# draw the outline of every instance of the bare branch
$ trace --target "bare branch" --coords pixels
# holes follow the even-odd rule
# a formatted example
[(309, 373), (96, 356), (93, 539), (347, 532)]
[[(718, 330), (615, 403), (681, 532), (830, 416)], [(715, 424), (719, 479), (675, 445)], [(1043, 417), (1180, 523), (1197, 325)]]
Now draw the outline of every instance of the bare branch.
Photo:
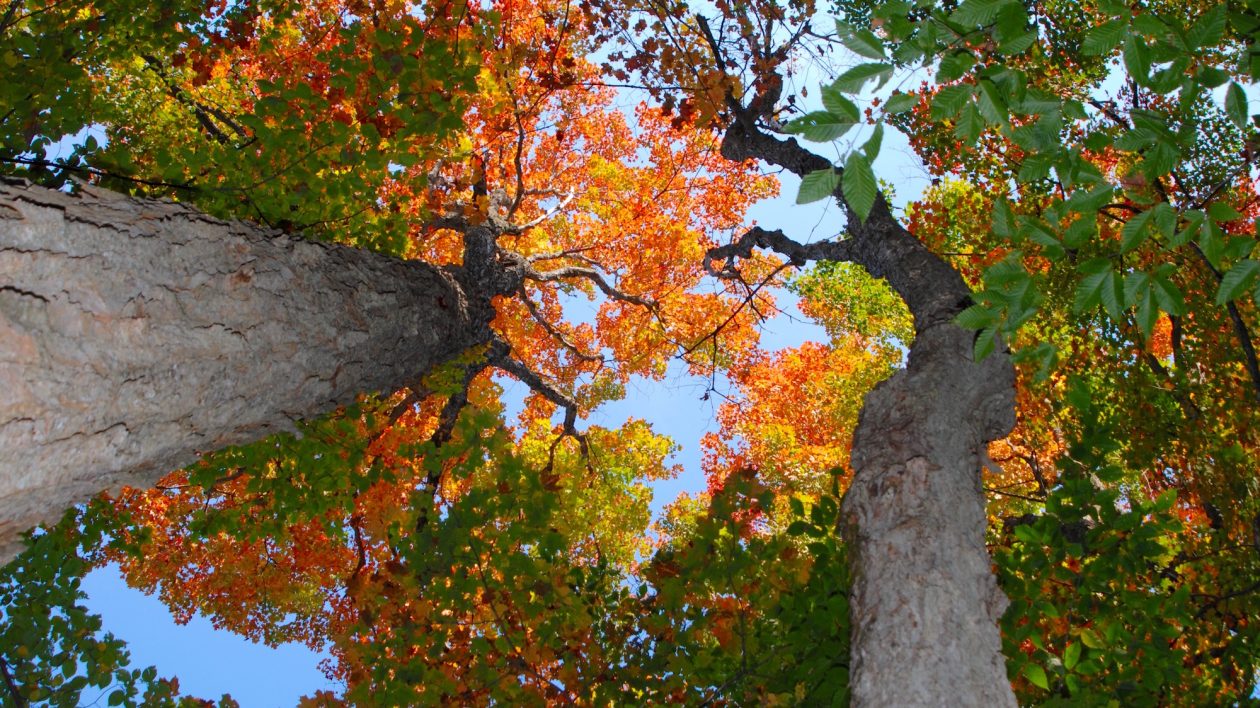
[(604, 359), (602, 356), (585, 352), (579, 349), (576, 345), (569, 341), (563, 333), (556, 329), (554, 325), (546, 320), (522, 287), (520, 294), (522, 301), (533, 318), (550, 336), (578, 358), (585, 361), (603, 363)]
[(592, 266), (599, 267), (598, 261), (580, 254), (584, 252), (594, 250), (595, 246), (589, 246), (580, 248), (568, 249), (563, 251), (547, 253), (537, 254), (528, 257), (526, 261), (532, 264), (541, 261), (551, 260), (570, 259), (578, 260)]
[(576, 421), (578, 410), (577, 403), (570, 397), (543, 380), (539, 375), (521, 363), (507, 355), (503, 355), (493, 362), (495, 366), (517, 378), (528, 386), (536, 393), (564, 410), (565, 414), (561, 433), (553, 442), (550, 449), (548, 464), (544, 471), (549, 472), (553, 469), (556, 449), (561, 441), (566, 437), (572, 437), (578, 442), (582, 458), (586, 461), (588, 471), (593, 472), (587, 436), (576, 429)]
[(14, 703), (17, 708), (26, 708), (28, 703), (16, 684), (7, 664), (0, 655), (0, 677), (2, 677), (7, 690)]
[[(802, 244), (789, 238), (780, 230), (769, 231), (760, 227), (752, 227), (737, 240), (727, 245), (709, 249), (703, 260), (704, 269), (716, 278), (733, 279), (739, 277), (734, 265), (737, 258), (750, 258), (754, 247), (766, 248), (787, 257), (792, 265), (799, 267), (814, 260), (850, 261), (854, 255), (850, 253), (851, 241), (826, 241), (809, 244)], [(725, 265), (720, 271), (712, 264), (716, 260), (725, 260)]]
[(567, 266), (543, 272), (529, 268), (524, 275), (526, 279), (541, 282), (552, 282), (565, 279), (576, 278), (585, 279), (594, 283), (605, 295), (614, 300), (636, 304), (654, 312), (658, 309), (658, 305), (654, 301), (638, 296), (625, 293), (607, 282), (601, 273), (593, 268), (574, 266)]
[[(560, 213), (571, 203), (575, 196), (575, 192), (570, 190), (560, 204), (545, 214), (525, 224), (511, 226), (505, 230), (506, 233), (519, 234), (537, 226), (553, 218)], [(514, 213), (519, 203), (520, 198), (523, 192), (518, 191), (518, 197), (512, 208), (509, 210), (509, 214)]]

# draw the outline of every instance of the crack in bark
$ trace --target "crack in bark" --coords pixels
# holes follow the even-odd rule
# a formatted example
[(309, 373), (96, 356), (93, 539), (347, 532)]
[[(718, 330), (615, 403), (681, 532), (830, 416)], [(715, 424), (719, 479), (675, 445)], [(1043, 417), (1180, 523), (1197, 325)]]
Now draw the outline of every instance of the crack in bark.
[(9, 285), (0, 286), (0, 293), (8, 292), (13, 293), (21, 297), (31, 298), (46, 303), (50, 301), (48, 298), (38, 293)]

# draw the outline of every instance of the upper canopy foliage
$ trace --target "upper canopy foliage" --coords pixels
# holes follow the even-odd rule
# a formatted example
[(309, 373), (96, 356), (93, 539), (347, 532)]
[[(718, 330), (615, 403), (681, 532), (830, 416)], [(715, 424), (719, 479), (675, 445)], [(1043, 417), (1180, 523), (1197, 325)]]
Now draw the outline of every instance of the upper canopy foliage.
[[(845, 703), (848, 683), (847, 551), (835, 530), (862, 396), (899, 364), (914, 327), (896, 294), (855, 266), (827, 262), (789, 277), (791, 260), (728, 250), (717, 286), (710, 249), (734, 240), (750, 206), (779, 188), (756, 164), (722, 157), (731, 129), (795, 135), (824, 145), (862, 129), (863, 145), (803, 179), (800, 201), (837, 197), (862, 221), (880, 205), (874, 164), (887, 131), (900, 130), (935, 180), (902, 220), (978, 292), (956, 321), (975, 330), (978, 358), (1010, 340), (1020, 363), (1017, 430), (988, 449), (989, 541), (1010, 606), (1002, 626), (1010, 675), (1022, 703), (1227, 705), (1251, 695), (1260, 665), (1259, 367), (1253, 342), (1260, 277), (1256, 243), (1258, 135), (1246, 94), (1260, 75), (1260, 4), (1246, 3), (917, 2), (647, 3), (316, 1), (130, 3), (125, 0), (10, 0), (0, 11), (0, 164), (7, 173), (74, 189), (72, 179), (192, 202), (210, 212), (439, 264), (516, 263), (524, 285), (495, 299), (494, 342), (399, 392), (384, 392), (292, 435), (215, 453), (150, 490), (129, 490), (72, 512), (0, 574), (0, 665), (6, 702), (71, 705), (109, 685), (109, 704), (175, 702), (178, 685), (128, 667), (125, 649), (79, 606), (78, 579), (92, 567), (116, 561), (131, 584), (159, 594), (181, 620), (201, 611), (223, 628), (270, 643), (299, 641), (332, 653), (326, 670), (345, 690), (308, 697), (308, 704)], [(705, 444), (706, 492), (682, 496), (653, 524), (649, 482), (673, 475), (672, 442), (638, 419), (612, 430), (577, 423), (637, 376), (662, 377), (672, 356), (732, 389)], [(758, 348), (756, 323), (775, 311), (768, 288), (787, 279), (832, 340), (771, 353)], [(524, 380), (534, 393), (509, 421), (494, 370)], [(570, 315), (583, 298), (597, 304), (593, 317)]]

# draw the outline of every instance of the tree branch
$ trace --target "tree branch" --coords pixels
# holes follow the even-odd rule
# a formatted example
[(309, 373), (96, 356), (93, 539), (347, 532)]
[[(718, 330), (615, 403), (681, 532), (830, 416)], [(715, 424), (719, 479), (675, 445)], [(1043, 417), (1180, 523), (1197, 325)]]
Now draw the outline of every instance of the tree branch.
[(530, 267), (525, 271), (524, 278), (538, 282), (552, 282), (572, 278), (579, 278), (588, 280), (595, 284), (605, 295), (614, 300), (636, 304), (654, 312), (658, 309), (658, 305), (653, 301), (639, 296), (628, 294), (609, 284), (599, 272), (593, 268), (573, 266), (567, 266), (542, 272)]
[(510, 374), (526, 384), (532, 391), (565, 410), (561, 433), (552, 444), (549, 453), (549, 462), (544, 472), (549, 473), (554, 468), (555, 452), (560, 442), (566, 437), (573, 437), (578, 443), (582, 457), (586, 462), (588, 470), (593, 472), (590, 460), (588, 437), (576, 430), (576, 421), (578, 410), (577, 403), (570, 397), (546, 382), (536, 373), (518, 361), (505, 354), (499, 357), (493, 362), (496, 367)]
[[(1231, 301), (1227, 305), (1227, 311), (1244, 356), (1244, 364), (1251, 378), (1253, 387), (1255, 391), (1255, 398), (1260, 402), (1260, 364), (1257, 360), (1257, 355), (1247, 327), (1235, 303)], [(1215, 278), (1218, 285), (1223, 280), (1223, 274), (1211, 262), (1198, 244), (1191, 241), (1192, 249)]]
[(604, 357), (583, 352), (574, 344), (568, 340), (566, 336), (545, 319), (523, 288), (519, 294), (522, 301), (533, 318), (549, 335), (579, 359), (590, 362), (604, 362)]
[(14, 703), (16, 708), (26, 708), (29, 704), (25, 698), (20, 692), (14, 680), (7, 664), (0, 655), (0, 676), (2, 676), (8, 692)]

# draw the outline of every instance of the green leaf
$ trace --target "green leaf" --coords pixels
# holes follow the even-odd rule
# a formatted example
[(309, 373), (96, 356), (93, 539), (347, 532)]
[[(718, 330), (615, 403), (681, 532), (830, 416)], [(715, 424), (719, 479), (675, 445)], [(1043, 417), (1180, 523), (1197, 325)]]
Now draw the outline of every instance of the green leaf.
[(798, 520), (791, 522), (786, 530), (787, 535), (792, 536), (801, 536), (806, 534), (809, 530), (810, 524), (802, 520)]
[(809, 173), (802, 180), (797, 199), (798, 204), (811, 203), (831, 196), (840, 182), (840, 177), (834, 169), (828, 168)]
[(1078, 314), (1088, 311), (1100, 303), (1103, 288), (1112, 272), (1110, 260), (1103, 258), (1096, 258), (1082, 264), (1078, 269), (1084, 276), (1079, 282), (1075, 291), (1073, 309)]
[(990, 309), (980, 305), (973, 305), (960, 312), (955, 318), (955, 322), (958, 326), (968, 329), (979, 330), (994, 324), (996, 316)]
[(1012, 0), (965, 0), (950, 16), (950, 21), (967, 27), (984, 26), (992, 23), (1004, 6)]
[(1147, 227), (1154, 215), (1154, 210), (1147, 210), (1129, 219), (1122, 229), (1121, 251), (1126, 252), (1135, 248), (1143, 242), (1147, 235)]
[(1214, 220), (1208, 218), (1201, 225), (1198, 243), (1204, 255), (1213, 268), (1220, 269), (1224, 246), (1224, 232)]
[(1197, 210), (1192, 210), (1184, 213), (1183, 216), (1186, 224), (1185, 228), (1178, 231), (1169, 240), (1169, 247), (1178, 248), (1185, 245), (1190, 242), (1203, 226), (1207, 220), (1207, 216), (1203, 211)]
[(1129, 34), (1124, 41), (1123, 58), (1124, 64), (1131, 77), (1141, 85), (1148, 84), (1150, 76), (1151, 60), (1149, 46), (1135, 35)]
[(1260, 261), (1245, 259), (1234, 264), (1232, 268), (1223, 275), (1216, 297), (1216, 305), (1223, 305), (1236, 299), (1248, 288), (1260, 273)]
[(844, 46), (857, 55), (872, 59), (881, 60), (886, 59), (882, 41), (873, 32), (863, 29), (857, 29), (837, 19), (836, 24), (838, 37)]
[(1080, 248), (1097, 235), (1097, 222), (1091, 214), (1090, 217), (1082, 217), (1072, 222), (1070, 226), (1063, 230), (1063, 246), (1070, 248)]
[(997, 87), (992, 81), (982, 80), (979, 85), (980, 90), (978, 103), (981, 114), (990, 124), (999, 125), (1004, 125), (1008, 122), (1009, 114), (1009, 108), (1006, 101), (1001, 95)]
[(1048, 177), (1052, 166), (1052, 161), (1049, 156), (1042, 154), (1030, 154), (1025, 158), (1018, 174), (1018, 180), (1022, 183), (1027, 183), (1039, 180)]
[(1184, 315), (1186, 311), (1184, 297), (1178, 287), (1166, 278), (1166, 274), (1156, 273), (1152, 279), (1153, 292), (1160, 309), (1172, 315)]
[(1128, 274), (1124, 278), (1124, 302), (1126, 306), (1132, 305), (1137, 303), (1143, 292), (1149, 292), (1150, 286), (1150, 278), (1145, 272), (1138, 270)]
[(1005, 238), (1011, 238), (1014, 231), (1015, 219), (1013, 212), (1008, 201), (1004, 197), (998, 199), (994, 202), (992, 214), (992, 227), (995, 235)]
[(962, 142), (968, 144), (974, 143), (979, 137), (985, 128), (985, 122), (974, 102), (968, 102), (958, 115), (953, 133)]
[(842, 183), (845, 199), (862, 221), (865, 222), (874, 204), (877, 192), (876, 181), (869, 162), (864, 155), (859, 152), (851, 153), (846, 161), (842, 179)]
[(994, 31), (995, 39), (1004, 45), (1029, 33), (1030, 21), (1027, 10), (1022, 3), (1010, 3), (1002, 8), (997, 16)]
[(874, 163), (878, 156), (881, 148), (884, 134), (884, 127), (882, 123), (877, 123), (871, 135), (865, 144), (862, 149), (869, 163)]
[(1177, 219), (1176, 213), (1170, 205), (1166, 202), (1160, 202), (1151, 209), (1153, 213), (1153, 223), (1158, 233), (1166, 239), (1172, 237), (1175, 232)]
[(1086, 32), (1082, 46), (1082, 51), (1085, 55), (1094, 56), (1102, 55), (1111, 51), (1123, 41), (1127, 28), (1127, 23), (1121, 19), (1113, 19)]
[(876, 91), (892, 76), (893, 67), (885, 63), (866, 63), (854, 67), (843, 73), (831, 85), (842, 92), (855, 94), (861, 92), (868, 81), (877, 80)]
[(913, 108), (919, 102), (919, 95), (912, 93), (897, 93), (892, 95), (884, 105), (883, 111), (887, 114), (896, 114), (903, 113)]
[(1024, 665), (1023, 674), (1031, 683), (1044, 690), (1049, 690), (1049, 685), (1046, 673), (1044, 669), (1039, 665), (1031, 663)]
[(1113, 321), (1119, 323), (1124, 321), (1124, 301), (1123, 280), (1112, 270), (1108, 269), (1106, 276), (1099, 290), (1100, 298), (1106, 311)]
[(966, 74), (976, 63), (976, 58), (970, 51), (960, 50), (946, 55), (940, 60), (936, 77), (936, 82), (944, 84), (957, 80)]
[(822, 102), (825, 110), (842, 120), (854, 124), (858, 123), (861, 119), (859, 110), (856, 105), (833, 86), (824, 86), (822, 90)]
[(942, 88), (936, 95), (932, 97), (930, 114), (932, 118), (937, 120), (954, 118), (973, 95), (973, 86), (962, 84)]
[(1028, 222), (1028, 235), (1031, 240), (1042, 246), (1042, 255), (1056, 261), (1062, 258), (1066, 253), (1064, 246), (1054, 235), (1048, 226), (1038, 218)]
[(1210, 66), (1206, 66), (1199, 69), (1197, 76), (1198, 83), (1207, 88), (1215, 88), (1224, 84), (1230, 80), (1230, 73), (1218, 67)]
[(840, 137), (855, 125), (855, 121), (848, 121), (843, 117), (827, 111), (815, 111), (793, 120), (784, 127), (785, 132), (802, 135), (805, 139), (815, 142), (830, 142)]
[(1153, 289), (1148, 286), (1137, 294), (1136, 300), (1137, 310), (1137, 322), (1147, 340), (1151, 337), (1160, 311), (1156, 304)]
[(1102, 649), (1105, 645), (1101, 637), (1092, 629), (1086, 629), (1081, 632), (1080, 637), (1083, 644), (1092, 649)]
[(1226, 113), (1232, 122), (1240, 128), (1245, 129), (1248, 121), (1248, 105), (1245, 91), (1237, 82), (1233, 82), (1227, 91), (1225, 102)]
[(1066, 648), (1063, 655), (1063, 662), (1066, 669), (1071, 670), (1079, 661), (1081, 653), (1081, 643), (1071, 643)]
[(973, 352), (973, 357), (976, 362), (980, 362), (987, 358), (995, 350), (997, 342), (997, 330), (996, 325), (988, 327), (977, 333), (974, 341)]
[(1210, 217), (1218, 222), (1227, 222), (1237, 220), (1244, 216), (1230, 205), (1224, 202), (1214, 202), (1208, 208), (1208, 213)]
[(1188, 43), (1192, 49), (1210, 48), (1220, 43), (1224, 35), (1226, 24), (1225, 4), (1220, 3), (1203, 14), (1199, 18), (1187, 33), (1186, 38)]

